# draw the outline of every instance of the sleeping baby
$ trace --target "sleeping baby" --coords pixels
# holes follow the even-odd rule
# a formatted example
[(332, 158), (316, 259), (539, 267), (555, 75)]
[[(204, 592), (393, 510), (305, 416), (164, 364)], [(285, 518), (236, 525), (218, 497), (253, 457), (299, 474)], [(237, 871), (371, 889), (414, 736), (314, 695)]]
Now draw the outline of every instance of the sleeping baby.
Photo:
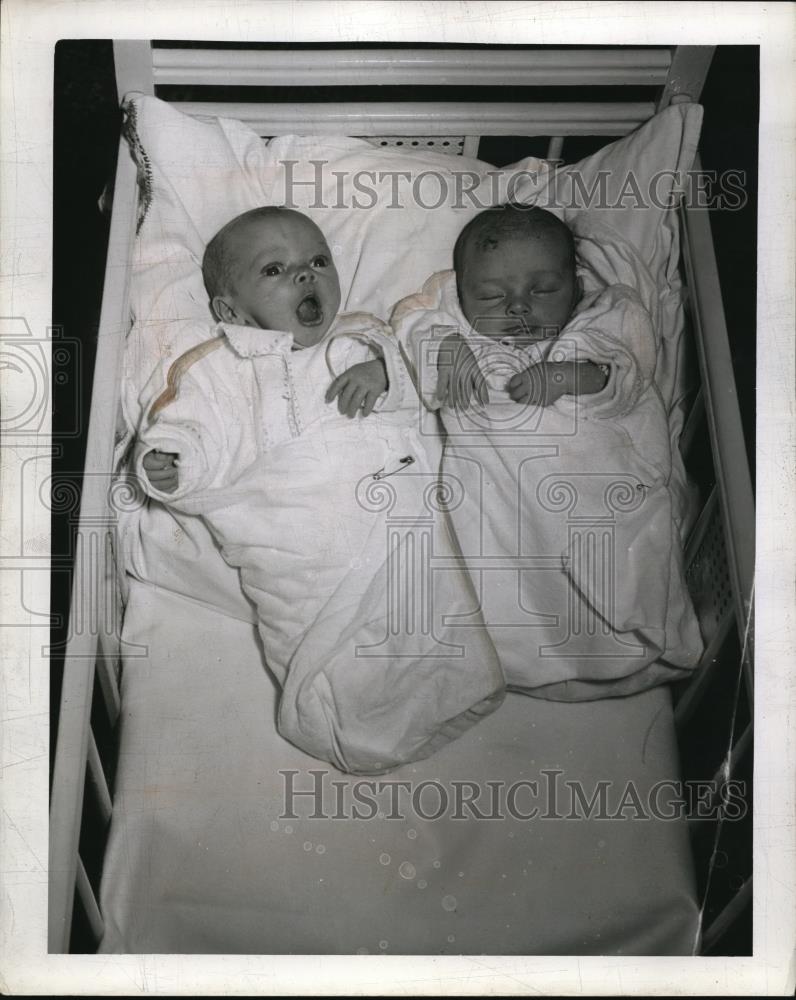
[(417, 429), (417, 396), (390, 328), (369, 314), (338, 315), (341, 294), (337, 272), (323, 234), (309, 218), (290, 209), (267, 207), (234, 218), (210, 241), (203, 259), (203, 276), (217, 323), (212, 335), (153, 376), (145, 392), (145, 419), (136, 449), (136, 467), (150, 495), (205, 519), (229, 564), (240, 569), (243, 588), (256, 606), (266, 661), (282, 687), (278, 723), (281, 734), (306, 751), (352, 773), (377, 773), (430, 754), (499, 706), (504, 681), (484, 624), (475, 629), (444, 625), (441, 614), (477, 615), (477, 600), (464, 570), (431, 575), (420, 551), (455, 556), (446, 514), (427, 499), (439, 472)]
[(443, 454), (443, 473), (458, 483), (458, 499), (450, 506), (455, 531), (509, 685), (535, 695), (563, 701), (626, 694), (683, 676), (696, 665), (702, 644), (683, 576), (682, 557), (668, 489), (671, 461), (667, 419), (655, 383), (656, 341), (650, 318), (634, 288), (617, 283), (583, 295), (572, 231), (556, 215), (536, 207), (510, 204), (480, 212), (461, 232), (454, 250), (454, 270), (431, 276), (421, 292), (398, 303), (391, 319), (424, 403), (441, 414), (447, 437)]

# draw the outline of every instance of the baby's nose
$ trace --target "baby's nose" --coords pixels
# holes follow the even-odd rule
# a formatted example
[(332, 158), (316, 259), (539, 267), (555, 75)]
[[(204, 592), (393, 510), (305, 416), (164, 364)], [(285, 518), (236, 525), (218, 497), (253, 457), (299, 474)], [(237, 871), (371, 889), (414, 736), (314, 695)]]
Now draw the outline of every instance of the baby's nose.
[(527, 316), (530, 312), (530, 307), (526, 300), (520, 297), (517, 297), (509, 301), (507, 309), (508, 314), (518, 316)]
[(315, 275), (311, 268), (305, 264), (297, 268), (294, 279), (296, 283), (301, 283), (315, 280)]

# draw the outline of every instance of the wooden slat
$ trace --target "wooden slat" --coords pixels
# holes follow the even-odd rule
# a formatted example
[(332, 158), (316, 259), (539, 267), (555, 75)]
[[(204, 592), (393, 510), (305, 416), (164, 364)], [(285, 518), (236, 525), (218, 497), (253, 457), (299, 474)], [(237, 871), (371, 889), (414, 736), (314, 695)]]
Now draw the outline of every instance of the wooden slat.
[[(755, 508), (745, 442), (740, 414), (714, 250), (707, 209), (693, 208), (686, 210), (682, 205), (680, 209), (683, 238), (683, 250), (689, 286), (693, 293), (693, 309), (696, 345), (702, 386), (704, 394), (728, 560), (728, 565), (742, 649), (747, 647), (748, 630), (751, 619), (755, 553)], [(751, 657), (746, 657), (747, 682), (751, 693)], [(698, 155), (693, 165), (696, 171), (702, 170)]]
[[(90, 718), (98, 635), (82, 627), (83, 610), (94, 588), (91, 572), (75, 572), (70, 609), (70, 627), (66, 655), (53, 774), (50, 810), (48, 948), (53, 954), (68, 951), (75, 885), (78, 872), (78, 849), (88, 748)], [(128, 322), (129, 265), (135, 232), (137, 196), (135, 168), (124, 140), (120, 140), (112, 218), (96, 357), (81, 504), (80, 533), (88, 537), (99, 521), (109, 518), (108, 501), (109, 471), (112, 467), (114, 426), (108, 416), (115, 413), (120, 391), (123, 348)]]
[(442, 86), (613, 86), (665, 84), (672, 59), (668, 49), (565, 50), (552, 48), (532, 50), (469, 50), (397, 49), (380, 50), (346, 49), (318, 50), (231, 50), (154, 48), (152, 52), (156, 85), (321, 86), (437, 85)]
[(87, 766), (87, 773), (91, 789), (93, 792), (100, 815), (105, 824), (109, 823), (112, 813), (112, 799), (103, 768), (93, 732), (90, 731), (88, 741)]
[(694, 399), (679, 440), (680, 453), (687, 459), (690, 453), (695, 437), (695, 432), (704, 418), (705, 414), (704, 407), (704, 393), (701, 385)]
[(548, 160), (555, 161), (560, 160), (562, 151), (564, 138), (563, 136), (552, 136), (549, 141), (546, 157)]
[[(709, 788), (699, 799), (699, 808), (705, 815), (701, 817), (693, 814), (686, 817), (691, 835), (695, 837), (707, 818), (713, 819), (718, 811), (720, 791), (727, 779), (724, 772), (732, 779), (741, 758), (753, 748), (753, 726), (750, 722), (729, 752), (729, 760), (725, 758), (713, 774)], [(747, 803), (751, 808), (751, 799)]]
[(740, 760), (753, 746), (753, 724), (749, 723), (733, 745), (729, 753), (729, 758), (719, 766), (712, 778), (713, 797), (715, 797), (725, 778), (725, 772), (731, 778), (735, 773)]
[(674, 711), (675, 726), (680, 729), (689, 721), (704, 695), (711, 680), (718, 666), (718, 655), (734, 621), (734, 613), (730, 610), (723, 615), (713, 636), (702, 655), (700, 662), (693, 677), (678, 701)]
[[(744, 659), (739, 666), (744, 673), (751, 706), (752, 702), (751, 660), (746, 645), (751, 607), (754, 564), (754, 504), (738, 403), (710, 226), (706, 210), (681, 208), (681, 229), (685, 264), (694, 307), (694, 330), (702, 386), (681, 438), (683, 450), (687, 452), (705, 410), (717, 483), (689, 542), (688, 553), (692, 559), (709, 524), (718, 497), (735, 612), (725, 614), (702, 660), (703, 665), (675, 709), (675, 721), (680, 728), (693, 714), (718, 666), (715, 660), (733, 619), (736, 621)], [(688, 53), (677, 53), (660, 107), (687, 94), (696, 101), (709, 64), (709, 57), (688, 61)], [(702, 935), (701, 953), (710, 952), (751, 902), (751, 878)], [(733, 746), (726, 764), (731, 775), (752, 743), (752, 728), (750, 724)], [(723, 779), (726, 765), (723, 761), (713, 780)], [(695, 159), (694, 170), (700, 170), (699, 157)]]
[(103, 634), (99, 635), (98, 654), (96, 665), (97, 675), (109, 723), (112, 729), (116, 724), (121, 711), (120, 692), (115, 668), (116, 658), (107, 647), (111, 640)]
[(656, 109), (661, 110), (671, 103), (675, 103), (679, 100), (699, 101), (704, 84), (715, 50), (715, 46), (676, 46), (674, 51), (665, 84)]
[(710, 951), (727, 932), (748, 906), (752, 904), (753, 895), (752, 891), (753, 883), (752, 876), (746, 880), (733, 898), (704, 932), (702, 936), (700, 952), (704, 954)]
[(150, 42), (143, 41), (114, 41), (113, 46), (115, 73), (118, 97), (120, 101), (124, 95), (132, 91), (154, 95), (154, 84), (152, 50)]
[(78, 847), (82, 814), (94, 666), (91, 659), (84, 657), (66, 661), (61, 696), (50, 808), (48, 918), (48, 950), (52, 953), (68, 952), (78, 860)]
[(687, 571), (691, 565), (712, 524), (716, 511), (719, 496), (717, 486), (713, 486), (706, 500), (685, 545), (684, 558), (684, 563)]
[(104, 923), (82, 861), (78, 857), (76, 880), (76, 889), (87, 917), (92, 935), (97, 944), (102, 940), (104, 933)]
[(421, 104), (416, 102), (338, 103), (297, 103), (271, 104), (236, 102), (175, 102), (176, 109), (194, 116), (233, 118), (245, 122), (262, 136), (289, 134), (337, 135), (342, 134), (362, 136), (391, 134), (420, 135), (446, 135), (451, 134), (482, 135), (623, 135), (645, 122), (654, 112), (654, 104), (645, 102), (611, 103), (592, 102), (552, 103), (445, 102)]

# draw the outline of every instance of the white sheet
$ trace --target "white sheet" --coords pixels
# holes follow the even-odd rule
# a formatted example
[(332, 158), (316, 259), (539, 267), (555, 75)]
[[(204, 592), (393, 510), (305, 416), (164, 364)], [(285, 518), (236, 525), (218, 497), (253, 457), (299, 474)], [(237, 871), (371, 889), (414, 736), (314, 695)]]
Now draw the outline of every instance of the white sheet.
[[(544, 702), (513, 693), (493, 715), (427, 761), (403, 767), (386, 777), (412, 785), (376, 796), (384, 818), (310, 819), (314, 798), (295, 799), (297, 819), (282, 819), (286, 772), (293, 772), (294, 789), (314, 789), (313, 771), (321, 770), (322, 812), (336, 813), (334, 781), (343, 782), (347, 816), (355, 778), (324, 767), (279, 737), (275, 728), (276, 690), (263, 669), (253, 626), (205, 610), (173, 594), (133, 580), (123, 639), (147, 646), (147, 657), (127, 659), (123, 675), (121, 741), (112, 824), (100, 892), (107, 929), (102, 952), (373, 954), (689, 954), (696, 934), (697, 908), (685, 821), (642, 819), (631, 804), (615, 819), (542, 819), (541, 813), (569, 815), (573, 799), (565, 782), (578, 780), (589, 797), (599, 781), (611, 782), (606, 813), (617, 814), (631, 781), (645, 810), (659, 788), (659, 805), (665, 810), (678, 769), (669, 693), (664, 687), (625, 699), (576, 704)], [(440, 783), (454, 803), (454, 782), (475, 782), (481, 791), (475, 805), (490, 813), (488, 781), (505, 782), (497, 801), (507, 819), (454, 819), (452, 807), (438, 820), (425, 820), (411, 810), (412, 794), (423, 781)], [(511, 818), (505, 804), (512, 783), (537, 780), (538, 795), (517, 785), (515, 813), (541, 812), (535, 819)], [(440, 801), (430, 784), (420, 799), (421, 812), (432, 815)], [(545, 794), (545, 782), (558, 788), (557, 806)], [(404, 818), (390, 818), (392, 793)]]

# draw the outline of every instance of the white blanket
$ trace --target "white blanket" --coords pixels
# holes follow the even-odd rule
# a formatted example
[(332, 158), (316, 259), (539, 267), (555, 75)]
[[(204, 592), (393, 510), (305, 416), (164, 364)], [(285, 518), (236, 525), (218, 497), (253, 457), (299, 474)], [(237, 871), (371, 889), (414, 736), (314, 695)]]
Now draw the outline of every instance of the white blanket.
[[(401, 302), (393, 313), (393, 325), (409, 359), (425, 402), (435, 407), (436, 357), (443, 338), (455, 329), (468, 341), (489, 384), (490, 403), (465, 410), (441, 409), (448, 437), (443, 457), (443, 472), (456, 480), (460, 492), (451, 507), (454, 527), (509, 685), (549, 699), (577, 700), (627, 694), (682, 676), (696, 665), (701, 648), (698, 626), (683, 578), (681, 549), (670, 496), (671, 453), (665, 408), (653, 379), (658, 349), (650, 315), (635, 289), (619, 283), (585, 295), (559, 338), (522, 349), (476, 335), (459, 308), (453, 271), (432, 276), (421, 293)], [(593, 396), (564, 396), (545, 408), (519, 405), (504, 390), (511, 375), (545, 359), (587, 361), (610, 366), (606, 388)], [(627, 273), (626, 261), (616, 261), (615, 271)]]
[[(432, 557), (454, 557), (445, 514), (436, 499), (438, 454), (429, 452), (418, 427), (418, 400), (387, 328), (369, 316), (350, 316), (338, 322), (318, 347), (294, 351), (291, 334), (225, 325), (182, 374), (175, 398), (141, 428), (135, 467), (150, 494), (186, 512), (202, 514), (229, 564), (240, 569), (245, 592), (256, 605), (266, 660), (283, 689), (278, 718), (279, 732), (305, 751), (351, 773), (377, 773), (429, 755), (501, 704), (504, 682), (486, 631), (446, 625), (442, 615), (477, 616), (475, 596), (461, 566), (433, 574)], [(373, 357), (374, 346), (387, 362), (389, 390), (372, 416), (351, 420), (323, 401), (332, 374)], [(152, 448), (179, 453), (179, 487), (173, 494), (160, 493), (146, 481), (141, 459)], [(156, 372), (139, 403), (146, 412), (166, 383), (165, 372)]]

